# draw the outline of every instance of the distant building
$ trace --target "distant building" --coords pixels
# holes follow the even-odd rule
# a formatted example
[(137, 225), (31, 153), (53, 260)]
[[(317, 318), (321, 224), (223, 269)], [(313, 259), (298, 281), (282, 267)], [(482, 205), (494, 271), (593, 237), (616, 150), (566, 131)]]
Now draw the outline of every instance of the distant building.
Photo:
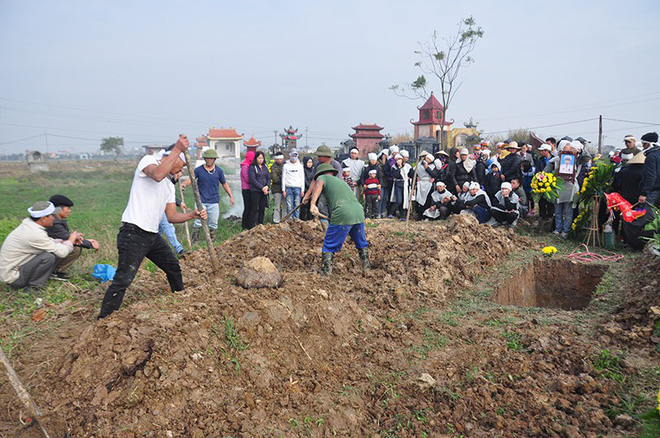
[[(210, 128), (207, 138), (208, 140), (208, 147), (216, 150), (220, 158), (233, 158), (240, 159), (241, 142), (244, 136), (243, 134), (239, 134), (234, 128), (226, 129), (222, 129)], [(199, 148), (200, 151), (203, 148)]]
[(41, 152), (34, 150), (27, 152), (26, 158), (29, 170), (32, 172), (48, 171), (49, 167), (45, 160), (45, 156)]
[(454, 122), (454, 120), (449, 121), (445, 119), (444, 123), (444, 127), (441, 127), (442, 123), (442, 118), (445, 110), (441, 103), (434, 97), (433, 92), (431, 92), (431, 95), (422, 107), (418, 107), (419, 113), (419, 121), (410, 121), (414, 126), (414, 141), (421, 137), (428, 137), (435, 138), (439, 143), (441, 140), (441, 136), (444, 135), (446, 140), (447, 133)]
[(297, 140), (301, 139), (303, 134), (297, 134), (298, 130), (297, 128), (294, 128), (290, 125), (288, 129), (285, 129), (283, 134), (279, 134), (282, 140), (282, 149), (289, 150), (297, 147)]
[(359, 150), (359, 157), (363, 159), (366, 158), (367, 154), (371, 152), (378, 152), (380, 149), (380, 143), (385, 137), (379, 132), (384, 128), (379, 126), (376, 124), (363, 124), (361, 123), (357, 126), (351, 128), (356, 132), (349, 135), (355, 143), (355, 147)]
[(256, 152), (257, 148), (261, 146), (262, 146), (262, 142), (255, 139), (253, 135), (249, 140), (243, 142), (244, 145), (247, 149), (247, 151), (251, 151)]

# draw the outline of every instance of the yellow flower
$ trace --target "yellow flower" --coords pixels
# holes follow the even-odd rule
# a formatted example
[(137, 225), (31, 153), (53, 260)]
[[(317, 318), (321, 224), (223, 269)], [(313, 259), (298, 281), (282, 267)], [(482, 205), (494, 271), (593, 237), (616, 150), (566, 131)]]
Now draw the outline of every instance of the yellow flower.
[[(547, 246), (542, 249), (542, 251), (543, 253), (549, 255), (553, 254), (557, 252), (557, 248), (556, 248), (553, 246)], [(660, 395), (659, 396), (660, 398)]]

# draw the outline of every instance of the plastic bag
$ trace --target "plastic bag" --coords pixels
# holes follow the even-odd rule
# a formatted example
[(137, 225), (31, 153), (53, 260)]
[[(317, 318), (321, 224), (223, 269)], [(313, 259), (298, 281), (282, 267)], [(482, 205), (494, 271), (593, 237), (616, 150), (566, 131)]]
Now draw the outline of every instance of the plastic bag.
[(115, 276), (116, 270), (113, 266), (105, 264), (96, 264), (94, 267), (92, 276), (98, 279), (103, 283), (113, 280), (114, 276)]

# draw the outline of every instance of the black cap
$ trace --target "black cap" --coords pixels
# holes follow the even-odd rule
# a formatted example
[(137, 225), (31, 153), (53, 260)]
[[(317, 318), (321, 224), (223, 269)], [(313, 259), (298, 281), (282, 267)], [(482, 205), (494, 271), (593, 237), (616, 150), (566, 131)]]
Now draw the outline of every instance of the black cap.
[(641, 138), (641, 141), (644, 142), (653, 143), (657, 143), (659, 138), (658, 133), (654, 132), (644, 134)]
[(49, 200), (55, 207), (64, 206), (71, 207), (75, 204), (69, 198), (63, 195), (53, 195)]

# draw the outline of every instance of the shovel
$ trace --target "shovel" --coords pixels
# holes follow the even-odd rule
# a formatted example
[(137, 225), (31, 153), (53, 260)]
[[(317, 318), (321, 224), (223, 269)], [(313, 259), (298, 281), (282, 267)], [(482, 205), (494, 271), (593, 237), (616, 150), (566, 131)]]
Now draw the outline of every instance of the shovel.
[[(204, 209), (196, 180), (194, 177), (194, 171), (190, 156), (188, 149), (185, 149), (184, 152), (186, 160), (186, 163), (190, 177), (197, 208), (200, 212)], [(201, 220), (204, 233), (207, 243), (210, 261), (213, 269), (216, 270), (218, 266), (215, 250), (211, 237), (207, 220)]]
[[(187, 221), (184, 223), (189, 250), (190, 251), (192, 251), (191, 235), (190, 234), (189, 225)], [(180, 181), (178, 185), (179, 187), (180, 198), (183, 203), (184, 198), (183, 191), (182, 183), (181, 185)], [(186, 212), (185, 210), (184, 213)]]
[(11, 383), (19, 398), (33, 418), (33, 420), (38, 426), (45, 437), (49, 438), (49, 435), (39, 422), (39, 420), (42, 416), (42, 414), (35, 403), (32, 399), (29, 394), (20, 381), (13, 367), (1, 348), (0, 349), (0, 362), (2, 362), (6, 369), (6, 373)]

